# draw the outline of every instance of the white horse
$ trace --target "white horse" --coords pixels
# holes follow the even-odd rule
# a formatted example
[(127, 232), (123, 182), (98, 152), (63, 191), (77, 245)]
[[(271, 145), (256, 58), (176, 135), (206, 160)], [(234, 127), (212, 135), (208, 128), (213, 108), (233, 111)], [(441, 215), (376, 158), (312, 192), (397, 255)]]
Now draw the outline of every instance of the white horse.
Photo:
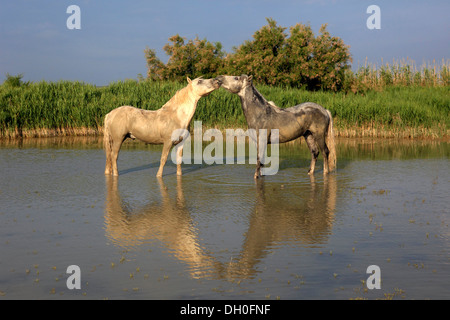
[[(104, 125), (104, 146), (106, 154), (106, 158), (105, 175), (111, 175), (118, 176), (117, 160), (121, 145), (128, 138), (141, 140), (149, 144), (163, 144), (163, 149), (159, 169), (157, 173), (158, 177), (162, 176), (164, 166), (171, 148), (182, 141), (184, 137), (177, 137), (175, 140), (172, 136), (173, 132), (178, 129), (185, 129), (189, 130), (189, 125), (196, 109), (199, 99), (207, 95), (220, 87), (220, 81), (213, 79), (207, 79), (197, 78), (193, 80), (187, 78), (188, 85), (178, 91), (164, 106), (157, 110), (145, 110), (129, 106), (122, 106), (115, 109), (110, 112), (105, 116)], [(177, 175), (181, 175), (181, 161), (177, 161)], [(180, 159), (182, 155), (182, 146), (177, 150), (177, 157)]]

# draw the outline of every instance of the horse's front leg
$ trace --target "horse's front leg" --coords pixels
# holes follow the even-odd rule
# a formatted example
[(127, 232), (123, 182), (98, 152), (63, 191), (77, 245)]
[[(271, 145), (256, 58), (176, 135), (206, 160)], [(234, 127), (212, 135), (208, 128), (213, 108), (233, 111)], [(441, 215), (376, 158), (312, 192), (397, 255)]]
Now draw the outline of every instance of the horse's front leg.
[(257, 164), (254, 176), (254, 179), (258, 179), (258, 178), (262, 177), (261, 172), (261, 165), (262, 167), (259, 157), (259, 155), (257, 159)]
[(262, 133), (258, 133), (257, 140), (257, 165), (255, 173), (254, 178), (257, 179), (263, 176), (261, 172), (261, 168), (264, 167), (264, 159), (267, 146), (268, 137), (267, 136), (267, 130), (263, 129), (259, 129), (264, 131)]
[(167, 160), (168, 155), (170, 150), (172, 146), (172, 142), (167, 142), (169, 143), (164, 143), (160, 162), (160, 166), (159, 168), (156, 176), (158, 177), (162, 177), (163, 172), (163, 168)]
[(177, 154), (177, 175), (180, 176), (182, 175), (182, 170), (181, 165), (182, 161), (183, 149), (183, 145), (182, 145), (178, 147)]

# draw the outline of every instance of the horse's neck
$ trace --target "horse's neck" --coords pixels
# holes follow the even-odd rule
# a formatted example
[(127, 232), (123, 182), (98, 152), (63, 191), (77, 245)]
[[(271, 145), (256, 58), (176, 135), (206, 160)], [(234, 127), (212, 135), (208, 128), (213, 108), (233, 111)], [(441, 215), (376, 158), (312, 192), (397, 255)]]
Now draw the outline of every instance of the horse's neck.
[(187, 127), (191, 121), (195, 112), (200, 97), (193, 93), (191, 87), (184, 88), (185, 92), (179, 94), (182, 94), (176, 102), (174, 108), (179, 121), (182, 127)]
[(243, 95), (240, 96), (241, 100), (241, 104), (246, 118), (250, 125), (254, 118), (260, 113), (265, 113), (265, 108), (266, 100), (257, 90), (253, 85), (251, 85), (245, 89)]
[(169, 110), (175, 114), (182, 126), (188, 125), (190, 122), (195, 112), (198, 102), (200, 98), (193, 93), (191, 88), (188, 86), (184, 88), (179, 90), (161, 109), (165, 109)]
[(192, 97), (192, 100), (183, 104), (183, 108), (179, 108), (177, 113), (178, 113), (180, 119), (183, 125), (181, 126), (186, 127), (190, 124), (190, 123), (196, 110), (197, 105), (200, 98), (201, 97)]

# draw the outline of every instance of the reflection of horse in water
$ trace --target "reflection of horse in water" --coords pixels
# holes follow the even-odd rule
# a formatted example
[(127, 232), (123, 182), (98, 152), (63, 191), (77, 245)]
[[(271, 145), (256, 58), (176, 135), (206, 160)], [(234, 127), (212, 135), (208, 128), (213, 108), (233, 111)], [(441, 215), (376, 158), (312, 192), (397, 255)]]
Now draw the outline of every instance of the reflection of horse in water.
[(198, 240), (196, 231), (191, 217), (186, 207), (181, 182), (181, 177), (178, 177), (176, 200), (171, 199), (168, 191), (162, 179), (158, 178), (162, 199), (161, 203), (152, 203), (132, 212), (122, 200), (118, 191), (117, 178), (106, 175), (107, 188), (106, 209), (105, 215), (106, 235), (116, 244), (125, 247), (135, 247), (153, 239), (159, 240), (166, 245), (176, 258), (187, 263), (191, 268), (193, 278), (204, 277), (203, 270), (214, 269), (220, 266), (205, 252)]
[(256, 272), (256, 264), (271, 250), (275, 250), (275, 247), (285, 244), (304, 247), (320, 246), (327, 242), (333, 226), (337, 191), (336, 179), (335, 175), (324, 176), (323, 185), (315, 182), (314, 176), (310, 176), (311, 183), (297, 186), (291, 184), (287, 187), (281, 188), (279, 184), (271, 185), (266, 183), (262, 180), (257, 180), (256, 191), (257, 203), (250, 217), (249, 228), (240, 254), (229, 267), (227, 278), (251, 278)]
[[(312, 176), (310, 184), (291, 185), (282, 189), (279, 184), (272, 184), (262, 181), (256, 182), (256, 204), (249, 218), (249, 227), (238, 256), (232, 258), (231, 262), (220, 263), (201, 243), (191, 215), (187, 208), (183, 190), (181, 177), (177, 177), (177, 198), (172, 199), (162, 179), (158, 179), (162, 198), (160, 203), (152, 202), (137, 210), (131, 210), (122, 200), (118, 191), (117, 178), (106, 176), (107, 190), (105, 216), (106, 234), (114, 244), (125, 247), (135, 247), (155, 239), (164, 243), (175, 258), (188, 264), (190, 273), (193, 278), (210, 277), (229, 280), (254, 277), (258, 263), (264, 258), (269, 250), (275, 250), (277, 245), (288, 244), (298, 246), (319, 246), (327, 242), (333, 225), (337, 188), (334, 174), (324, 178), (323, 185), (315, 182)], [(195, 192), (209, 192), (200, 185)], [(252, 188), (245, 191), (252, 192)]]

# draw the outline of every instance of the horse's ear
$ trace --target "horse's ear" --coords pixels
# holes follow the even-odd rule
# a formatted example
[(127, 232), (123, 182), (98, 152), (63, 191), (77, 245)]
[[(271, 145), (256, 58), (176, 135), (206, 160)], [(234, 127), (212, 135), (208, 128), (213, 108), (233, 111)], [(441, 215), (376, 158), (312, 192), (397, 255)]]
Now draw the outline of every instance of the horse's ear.
[(248, 82), (252, 82), (253, 76), (251, 75), (249, 76), (248, 77)]
[(187, 80), (189, 84), (192, 82), (190, 78), (188, 77), (187, 76)]

